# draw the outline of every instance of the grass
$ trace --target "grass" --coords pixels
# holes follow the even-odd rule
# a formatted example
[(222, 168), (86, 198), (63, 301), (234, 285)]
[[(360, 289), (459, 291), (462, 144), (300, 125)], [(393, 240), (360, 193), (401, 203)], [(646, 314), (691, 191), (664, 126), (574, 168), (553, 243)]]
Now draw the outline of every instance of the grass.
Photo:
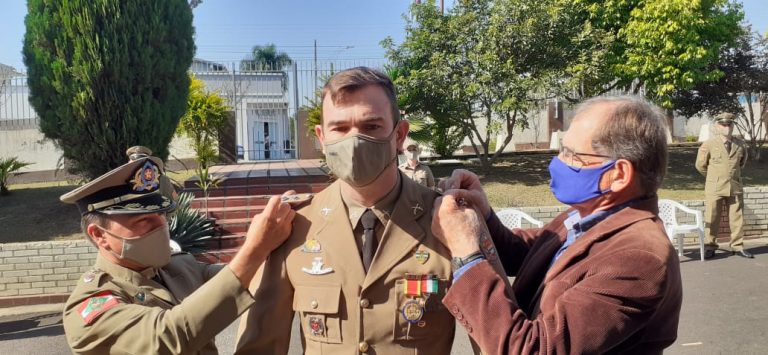
[[(17, 184), (10, 186), (11, 195), (0, 197), (0, 243), (83, 238), (79, 225), (79, 215), (76, 206), (63, 204), (59, 200), (59, 196), (74, 189), (75, 185), (65, 182), (53, 183)], [(553, 155), (549, 154), (514, 155), (500, 162), (487, 175), (481, 175), (481, 181), (492, 205), (496, 208), (530, 206), (552, 206), (560, 204), (552, 195), (549, 189), (549, 180), (548, 165)], [(696, 153), (696, 147), (676, 148), (670, 150), (669, 169), (664, 183), (659, 193), (660, 197), (678, 200), (694, 200), (703, 199), (704, 178), (694, 168)], [(768, 185), (768, 163), (749, 161), (743, 173), (745, 186)], [(479, 173), (480, 165), (467, 162), (449, 166), (431, 166), (436, 178), (449, 176), (454, 169), (463, 168)], [(168, 173), (171, 178), (180, 182), (194, 175), (194, 171), (181, 170)], [(768, 157), (768, 149), (764, 149), (763, 158)]]

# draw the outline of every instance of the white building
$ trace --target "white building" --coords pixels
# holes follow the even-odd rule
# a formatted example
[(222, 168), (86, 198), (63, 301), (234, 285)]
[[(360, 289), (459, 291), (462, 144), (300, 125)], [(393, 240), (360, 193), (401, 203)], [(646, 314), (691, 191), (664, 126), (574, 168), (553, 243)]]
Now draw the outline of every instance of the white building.
[(288, 74), (283, 71), (232, 71), (220, 64), (199, 59), (194, 59), (191, 68), (192, 73), (205, 84), (207, 90), (217, 92), (228, 101), (235, 113), (237, 142), (238, 150), (242, 149), (242, 155), (239, 159), (249, 161), (283, 159), (295, 159), (295, 150), (292, 146), (292, 140), (289, 121), (289, 100), (287, 86)]

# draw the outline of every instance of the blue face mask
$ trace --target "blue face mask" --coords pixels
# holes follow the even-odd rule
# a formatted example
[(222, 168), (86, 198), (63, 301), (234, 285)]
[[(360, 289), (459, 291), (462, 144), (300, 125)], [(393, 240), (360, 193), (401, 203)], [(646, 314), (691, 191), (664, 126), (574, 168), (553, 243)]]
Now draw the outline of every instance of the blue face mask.
[(552, 160), (549, 166), (551, 181), (550, 187), (557, 200), (564, 204), (571, 205), (582, 203), (611, 191), (610, 188), (604, 190), (600, 190), (599, 184), (602, 174), (613, 168), (617, 161), (609, 160), (602, 165), (595, 168), (575, 168), (568, 165), (563, 162), (556, 156)]

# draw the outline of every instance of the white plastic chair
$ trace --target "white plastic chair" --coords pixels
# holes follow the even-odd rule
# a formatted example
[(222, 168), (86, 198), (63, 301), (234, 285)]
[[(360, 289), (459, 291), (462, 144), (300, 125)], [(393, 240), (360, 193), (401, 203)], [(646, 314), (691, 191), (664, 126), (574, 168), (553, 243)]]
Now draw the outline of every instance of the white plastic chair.
[(496, 214), (500, 220), (506, 227), (510, 229), (515, 228), (521, 228), (523, 219), (540, 229), (543, 225), (543, 222), (535, 219), (526, 213), (516, 209), (508, 208), (498, 211)]
[[(704, 239), (704, 225), (701, 211), (695, 210), (687, 207), (675, 201), (664, 199), (658, 201), (659, 211), (659, 217), (662, 219), (667, 235), (674, 244), (674, 237), (677, 236), (678, 255), (683, 256), (683, 240), (686, 233), (696, 232), (699, 236), (700, 251), (701, 257), (701, 261), (704, 261), (705, 250)], [(679, 224), (677, 221), (677, 210), (694, 215), (695, 224)]]

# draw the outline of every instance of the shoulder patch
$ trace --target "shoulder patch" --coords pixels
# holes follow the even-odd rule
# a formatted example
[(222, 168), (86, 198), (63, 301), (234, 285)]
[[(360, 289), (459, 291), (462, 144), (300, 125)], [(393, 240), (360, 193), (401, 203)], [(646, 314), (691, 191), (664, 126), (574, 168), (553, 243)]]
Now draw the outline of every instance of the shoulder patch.
[(79, 314), (87, 326), (92, 323), (102, 314), (111, 308), (117, 306), (120, 302), (118, 298), (109, 291), (102, 291), (81, 302), (77, 309)]

